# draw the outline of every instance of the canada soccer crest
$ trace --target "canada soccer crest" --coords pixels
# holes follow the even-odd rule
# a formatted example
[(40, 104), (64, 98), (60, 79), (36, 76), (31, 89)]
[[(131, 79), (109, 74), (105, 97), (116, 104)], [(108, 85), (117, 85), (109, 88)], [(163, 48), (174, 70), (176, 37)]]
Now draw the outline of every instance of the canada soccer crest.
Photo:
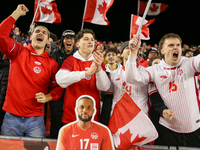
[(38, 67), (34, 67), (33, 69), (35, 73), (40, 73), (41, 71), (41, 69), (37, 66)]
[(94, 133), (91, 133), (91, 138), (93, 139), (97, 139), (98, 138), (98, 134), (96, 132), (92, 132)]
[[(87, 75), (86, 80), (90, 80), (92, 76), (90, 76), (92, 75), (88, 76)], [(86, 67), (85, 69), (86, 71), (89, 70), (89, 67)]]

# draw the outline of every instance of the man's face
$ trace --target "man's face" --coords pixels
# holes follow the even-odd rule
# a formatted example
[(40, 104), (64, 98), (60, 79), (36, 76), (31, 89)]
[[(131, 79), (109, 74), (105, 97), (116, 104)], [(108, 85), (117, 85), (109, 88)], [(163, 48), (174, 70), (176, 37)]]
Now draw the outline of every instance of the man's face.
[(116, 63), (117, 57), (116, 53), (112, 52), (108, 52), (106, 55), (105, 59), (108, 61), (108, 64), (112, 64)]
[(53, 42), (53, 39), (49, 37), (49, 41), (47, 43), (45, 50), (46, 51), (48, 52), (50, 49), (50, 43)]
[(187, 58), (192, 57), (193, 57), (193, 52), (190, 51), (186, 53), (185, 57), (189, 57)]
[(94, 112), (94, 105), (92, 100), (83, 98), (84, 99), (79, 100), (77, 110), (78, 117), (81, 121), (86, 122), (90, 121)]
[(117, 64), (118, 63), (122, 63), (122, 58), (120, 53), (118, 53), (116, 59)]
[(129, 46), (126, 46), (123, 51), (122, 55), (120, 55), (124, 58), (122, 59), (128, 60), (128, 55), (129, 57), (130, 51)]
[(163, 45), (163, 49), (162, 47), (161, 52), (164, 56), (166, 64), (171, 65), (169, 66), (174, 66), (178, 64), (180, 60), (182, 52), (181, 43), (179, 39), (175, 38), (169, 38), (165, 40)]
[(84, 33), (83, 37), (80, 39), (81, 40), (77, 42), (76, 45), (79, 49), (79, 52), (82, 54), (80, 55), (85, 54), (90, 54), (92, 53), (94, 49), (94, 45), (95, 43), (93, 35), (90, 33)]
[(73, 46), (75, 42), (75, 40), (73, 36), (67, 35), (69, 36), (65, 36), (63, 40), (63, 44), (65, 48), (66, 53), (70, 53), (73, 49)]
[(149, 52), (148, 57), (149, 59), (153, 57), (156, 57), (157, 56), (157, 52), (154, 50), (153, 50)]
[(30, 38), (31, 42), (31, 46), (32, 45), (34, 49), (43, 49), (44, 51), (45, 45), (49, 42), (48, 39), (48, 31), (44, 28), (39, 26), (37, 27), (36, 27)]
[(159, 59), (154, 59), (152, 63), (152, 66), (156, 65), (154, 64), (159, 64), (161, 60)]
[(103, 53), (104, 47), (104, 45), (103, 44), (99, 44), (96, 49), (101, 53)]

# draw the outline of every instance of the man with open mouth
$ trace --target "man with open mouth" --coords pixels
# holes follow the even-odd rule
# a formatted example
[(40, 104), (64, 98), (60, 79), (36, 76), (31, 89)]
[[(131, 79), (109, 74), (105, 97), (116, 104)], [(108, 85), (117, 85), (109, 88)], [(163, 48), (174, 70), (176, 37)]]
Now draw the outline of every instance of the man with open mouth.
[[(68, 30), (63, 31), (62, 35), (61, 36), (61, 49), (59, 49), (55, 50), (51, 57), (57, 61), (60, 67), (61, 67), (65, 59), (72, 55), (77, 51), (77, 47), (75, 45), (75, 32), (72, 30), (66, 29)], [(56, 101), (53, 101), (48, 104), (50, 104), (51, 116), (51, 123), (50, 134), (50, 138), (57, 138), (58, 136), (58, 132), (59, 130), (63, 125), (62, 121), (63, 107), (64, 96), (65, 92), (64, 92), (61, 98)]]
[[(159, 64), (146, 68), (142, 70), (138, 70), (136, 66), (136, 60), (137, 52), (140, 46), (141, 42), (139, 38), (134, 34), (134, 38), (129, 41), (129, 47), (131, 47), (131, 53), (129, 58), (126, 64), (126, 68), (125, 72), (126, 76), (126, 81), (133, 84), (138, 85), (146, 85), (150, 82), (155, 83), (156, 87), (168, 109), (163, 109), (163, 117), (160, 117), (159, 122), (159, 126), (155, 128), (157, 128), (159, 135), (154, 144), (157, 145), (180, 146), (200, 147), (200, 114), (200, 104), (198, 95), (198, 77), (200, 70), (200, 55), (195, 57), (187, 58), (182, 56), (182, 50), (181, 45), (182, 41), (179, 35), (173, 33), (169, 33), (162, 37), (159, 43), (159, 47), (161, 51), (163, 59)], [(161, 104), (160, 108), (164, 107)], [(159, 104), (155, 102), (156, 105)]]

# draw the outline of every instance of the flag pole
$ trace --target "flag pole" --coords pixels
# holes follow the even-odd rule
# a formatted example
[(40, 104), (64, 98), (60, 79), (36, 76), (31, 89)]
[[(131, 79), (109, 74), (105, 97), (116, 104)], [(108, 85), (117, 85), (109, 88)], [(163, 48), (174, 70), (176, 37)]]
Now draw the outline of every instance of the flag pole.
[(141, 32), (141, 29), (143, 25), (143, 23), (146, 17), (146, 15), (148, 11), (152, 0), (149, 0), (145, 9), (145, 11), (143, 15), (141, 23), (137, 32), (137, 36), (139, 36)]
[(82, 22), (81, 31), (83, 29), (84, 23), (85, 22)]
[[(39, 7), (39, 2), (42, 0), (38, 0), (38, 4), (33, 18), (31, 23), (32, 25), (34, 21)], [(29, 33), (31, 30), (32, 29), (29, 29)], [(34, 24), (34, 26), (35, 26), (35, 25)]]

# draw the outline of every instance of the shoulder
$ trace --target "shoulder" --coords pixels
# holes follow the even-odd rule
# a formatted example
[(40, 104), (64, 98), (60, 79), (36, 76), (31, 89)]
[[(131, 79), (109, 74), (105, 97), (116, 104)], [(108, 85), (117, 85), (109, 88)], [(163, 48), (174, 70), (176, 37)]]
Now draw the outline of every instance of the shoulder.
[(106, 134), (109, 130), (108, 127), (98, 122), (94, 121), (93, 120), (94, 127), (97, 128), (99, 128), (97, 129), (103, 133), (105, 133), (106, 131)]

